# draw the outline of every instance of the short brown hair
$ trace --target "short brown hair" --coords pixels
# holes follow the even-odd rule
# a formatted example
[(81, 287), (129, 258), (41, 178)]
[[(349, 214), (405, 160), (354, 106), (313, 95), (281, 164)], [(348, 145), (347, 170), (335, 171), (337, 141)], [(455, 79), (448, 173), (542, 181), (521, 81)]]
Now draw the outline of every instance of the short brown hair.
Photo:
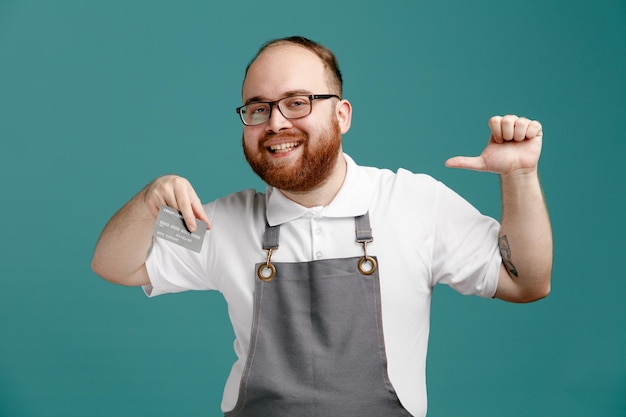
[(328, 80), (329, 88), (335, 91), (329, 91), (342, 97), (342, 88), (343, 82), (337, 59), (331, 50), (316, 42), (301, 36), (290, 36), (271, 40), (262, 45), (254, 57), (247, 66), (244, 74), (247, 75), (249, 69), (252, 64), (259, 56), (262, 52), (271, 47), (283, 44), (292, 44), (300, 46), (316, 54), (321, 59), (328, 71)]

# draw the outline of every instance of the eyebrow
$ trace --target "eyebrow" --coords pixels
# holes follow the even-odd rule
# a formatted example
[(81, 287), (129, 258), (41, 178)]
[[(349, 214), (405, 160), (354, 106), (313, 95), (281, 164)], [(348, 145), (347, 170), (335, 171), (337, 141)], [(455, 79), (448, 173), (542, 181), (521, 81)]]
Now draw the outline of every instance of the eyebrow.
[(312, 94), (312, 92), (308, 90), (301, 89), (297, 90), (292, 90), (285, 92), (281, 98), (277, 100), (268, 100), (267, 98), (260, 96), (255, 96), (248, 99), (244, 104), (247, 105), (251, 103), (260, 102), (268, 102), (277, 101), (283, 98), (294, 96), (303, 95), (307, 96)]

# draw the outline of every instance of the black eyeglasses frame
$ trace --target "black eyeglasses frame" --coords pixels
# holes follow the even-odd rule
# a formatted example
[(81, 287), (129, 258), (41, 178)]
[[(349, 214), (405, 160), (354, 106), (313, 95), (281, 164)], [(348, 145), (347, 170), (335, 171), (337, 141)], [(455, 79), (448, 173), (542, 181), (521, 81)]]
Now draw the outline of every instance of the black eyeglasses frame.
[[(297, 94), (284, 97), (278, 100), (265, 102), (262, 101), (249, 103), (245, 105), (238, 107), (235, 109), (241, 120), (244, 125), (249, 126), (257, 126), (266, 123), (271, 117), (271, 113), (274, 106), (277, 107), (282, 116), (290, 120), (303, 118), (311, 114), (312, 110), (312, 103), (314, 100), (336, 98), (341, 100), (340, 96), (333, 94), (323, 94), (303, 95)], [(300, 116), (296, 117), (288, 117), (284, 115), (278, 103), (283, 100), (292, 97), (307, 97), (311, 102), (310, 111), (305, 115)], [(265, 104), (269, 105), (269, 112), (267, 120), (261, 123), (255, 124), (248, 124), (244, 119), (244, 115), (241, 110), (251, 104)]]

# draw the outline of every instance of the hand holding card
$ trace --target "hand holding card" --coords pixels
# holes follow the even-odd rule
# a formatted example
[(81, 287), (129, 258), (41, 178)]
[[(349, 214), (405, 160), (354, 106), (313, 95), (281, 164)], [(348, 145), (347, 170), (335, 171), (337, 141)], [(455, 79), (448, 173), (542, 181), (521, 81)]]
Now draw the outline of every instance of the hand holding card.
[(142, 191), (144, 202), (155, 217), (158, 215), (161, 205), (165, 205), (180, 211), (183, 215), (187, 230), (195, 232), (197, 228), (196, 218), (208, 223), (210, 229), (210, 224), (201, 201), (190, 183), (186, 178), (176, 175), (164, 175), (157, 178), (145, 187)]
[(196, 252), (200, 252), (208, 224), (202, 220), (196, 219), (197, 226), (197, 230), (193, 233), (188, 230), (185, 223), (181, 212), (165, 205), (161, 205), (156, 221), (153, 233), (155, 237), (164, 239)]

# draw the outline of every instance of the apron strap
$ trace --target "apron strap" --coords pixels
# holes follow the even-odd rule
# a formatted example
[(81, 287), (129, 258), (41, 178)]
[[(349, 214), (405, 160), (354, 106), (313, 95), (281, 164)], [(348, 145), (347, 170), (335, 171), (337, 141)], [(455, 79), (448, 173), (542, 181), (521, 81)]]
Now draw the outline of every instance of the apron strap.
[(369, 212), (367, 212), (363, 215), (355, 217), (356, 237), (356, 242), (363, 245), (363, 256), (358, 263), (358, 269), (361, 274), (366, 275), (371, 275), (377, 270), (377, 263), (375, 259), (367, 255), (367, 243), (374, 241), (369, 219)]
[(279, 245), (279, 239), (280, 225), (270, 226), (266, 222), (265, 235), (264, 234), (263, 249), (266, 250), (270, 249), (274, 250), (278, 249)]
[[(367, 255), (367, 243), (373, 242), (373, 236), (369, 218), (369, 212), (364, 213), (366, 214), (355, 217), (355, 228), (356, 242), (362, 244), (364, 253), (358, 264), (358, 270), (365, 275), (371, 275), (377, 268), (377, 264), (375, 259)], [(267, 259), (265, 264), (258, 267), (257, 272), (257, 276), (264, 281), (270, 281), (274, 278), (276, 271), (274, 266), (271, 262), (272, 251), (279, 249), (279, 243), (280, 225), (272, 226), (266, 223), (263, 245), (263, 249), (267, 251)]]
[(373, 241), (372, 229), (370, 228), (369, 212), (367, 212), (363, 215), (355, 217), (356, 237), (356, 241), (359, 243), (368, 243)]
[(261, 264), (257, 269), (257, 277), (263, 281), (268, 282), (272, 280), (276, 274), (276, 270), (271, 261), (272, 251), (279, 249), (279, 239), (280, 225), (270, 226), (266, 221), (265, 235), (264, 233), (263, 249), (267, 251), (267, 259), (265, 264)]

